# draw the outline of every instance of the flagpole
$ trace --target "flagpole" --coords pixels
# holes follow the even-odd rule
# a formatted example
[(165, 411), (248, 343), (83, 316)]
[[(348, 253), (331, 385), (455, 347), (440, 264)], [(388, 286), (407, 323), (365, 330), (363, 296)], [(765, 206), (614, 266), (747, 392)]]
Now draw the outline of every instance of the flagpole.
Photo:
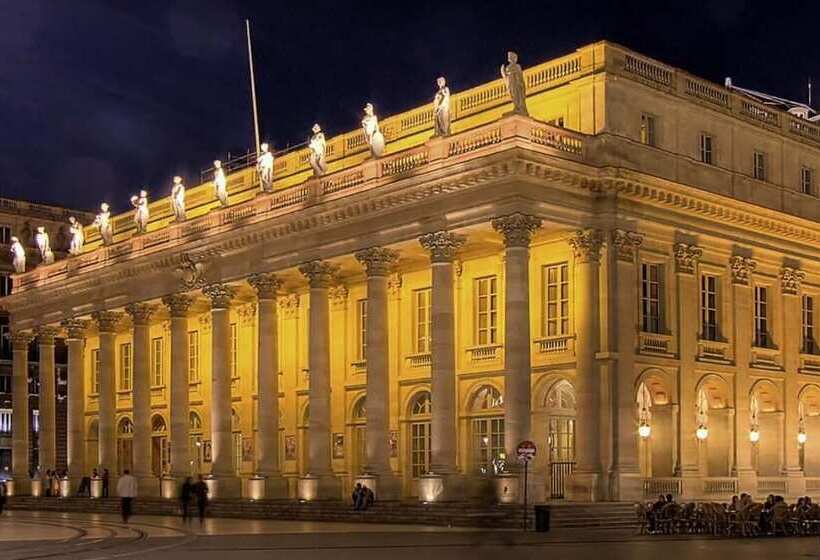
[(247, 47), (248, 49), (248, 59), (250, 74), (251, 93), (254, 125), (255, 141), (255, 148), (257, 154), (260, 150), (260, 141), (258, 117), (257, 101), (255, 84), (254, 68), (251, 41), (250, 26), (248, 18), (246, 20)]

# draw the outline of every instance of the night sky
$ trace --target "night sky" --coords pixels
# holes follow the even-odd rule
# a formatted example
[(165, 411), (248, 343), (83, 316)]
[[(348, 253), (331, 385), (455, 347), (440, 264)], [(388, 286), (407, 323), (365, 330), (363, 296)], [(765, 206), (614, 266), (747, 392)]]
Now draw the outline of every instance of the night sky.
[(329, 136), (358, 127), (364, 102), (371, 101), (382, 118), (431, 100), (437, 76), (444, 75), (455, 92), (495, 78), (509, 48), (517, 50), (525, 68), (597, 40), (608, 39), (720, 83), (729, 74), (736, 84), (805, 102), (808, 76), (816, 78), (815, 99), (820, 98), (820, 46), (815, 3), (796, 4), (733, 0), (679, 2), (676, 8), (665, 2), (528, 2), (476, 0), (472, 2), (387, 1), (372, 3), (285, 1), (246, 2), (208, 1), (0, 0), (0, 195), (93, 210), (104, 199), (120, 212), (128, 206), (128, 196), (146, 185), (153, 199), (167, 194), (173, 174), (183, 175), (191, 186), (214, 158), (245, 152), (253, 143), (244, 24), (245, 16), (252, 20), (262, 136), (279, 149), (305, 140), (314, 121), (321, 123)]

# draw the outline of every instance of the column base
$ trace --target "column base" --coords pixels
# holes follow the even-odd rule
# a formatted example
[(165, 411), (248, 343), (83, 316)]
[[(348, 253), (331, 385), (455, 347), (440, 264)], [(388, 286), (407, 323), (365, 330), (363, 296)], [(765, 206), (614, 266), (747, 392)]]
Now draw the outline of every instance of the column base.
[(140, 476), (136, 476), (138, 491), (138, 496), (145, 497), (151, 497), (160, 496), (160, 481), (157, 477), (150, 475), (144, 475)]
[(18, 496), (27, 495), (30, 491), (30, 481), (28, 477), (20, 478), (15, 477), (6, 481), (6, 492), (7, 496)]
[(288, 487), (288, 481), (280, 475), (256, 475), (244, 481), (243, 491), (242, 496), (253, 501), (264, 499), (287, 499), (289, 494)]
[(234, 476), (220, 476), (212, 475), (204, 479), (209, 491), (209, 499), (222, 498), (239, 498), (241, 495), (241, 478)]
[(30, 481), (30, 492), (32, 497), (42, 497), (44, 494), (44, 484), (42, 478), (32, 478)]
[(298, 478), (297, 489), (297, 498), (302, 501), (324, 500), (329, 499), (337, 500), (341, 499), (341, 483), (338, 477), (332, 474), (320, 475), (308, 475)]
[(589, 473), (574, 472), (570, 476), (567, 482), (566, 493), (567, 499), (571, 501), (586, 502), (592, 502), (601, 501), (604, 497), (601, 489), (602, 481), (602, 477), (600, 473)]
[(160, 486), (160, 497), (167, 499), (177, 499), (180, 494), (181, 485), (185, 478), (171, 475), (165, 475), (161, 477), (159, 482)]
[(418, 497), (421, 502), (426, 503), (462, 500), (465, 496), (465, 481), (463, 476), (455, 473), (451, 474), (428, 473), (420, 477), (418, 481)]
[(384, 473), (380, 474), (364, 474), (354, 478), (354, 484), (359, 483), (372, 490), (377, 499), (386, 500), (397, 500), (401, 498), (401, 481), (392, 473)]
[(609, 492), (609, 499), (617, 501), (639, 501), (644, 499), (644, 479), (639, 472), (630, 472), (616, 471), (611, 473), (610, 477)]

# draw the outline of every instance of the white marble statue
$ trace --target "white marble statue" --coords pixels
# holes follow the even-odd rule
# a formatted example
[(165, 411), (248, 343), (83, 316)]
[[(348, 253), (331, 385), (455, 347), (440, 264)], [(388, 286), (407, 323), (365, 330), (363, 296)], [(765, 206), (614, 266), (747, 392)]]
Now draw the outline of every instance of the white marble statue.
[(216, 160), (213, 162), (214, 166), (214, 175), (213, 179), (215, 194), (216, 197), (219, 201), (222, 207), (228, 206), (228, 200), (227, 181), (224, 169), (223, 169), (221, 160)]
[(54, 262), (54, 255), (50, 245), (50, 241), (48, 233), (45, 230), (45, 226), (38, 226), (35, 235), (35, 242), (39, 250), (42, 264), (50, 264)]
[(326, 155), (326, 141), (325, 136), (318, 123), (313, 125), (312, 130), (313, 134), (309, 141), (309, 162), (313, 170), (315, 176), (319, 176), (323, 175), (327, 172)]
[(132, 196), (130, 200), (132, 205), (135, 208), (134, 217), (138, 235), (147, 231), (147, 226), (149, 219), (149, 215), (147, 191), (141, 190), (138, 197), (137, 195)]
[(444, 77), (439, 77), (437, 80), (438, 90), (435, 95), (433, 103), (434, 110), (435, 130), (435, 136), (448, 136), (450, 133), (450, 90), (446, 85), (446, 81)]
[(69, 253), (73, 255), (81, 254), (84, 243), (84, 231), (83, 226), (75, 217), (71, 216), (69, 218), (70, 227), (69, 227), (71, 238), (70, 240)]
[(374, 112), (374, 108), (371, 103), (367, 103), (364, 109), (364, 116), (361, 122), (367, 144), (370, 148), (371, 154), (374, 158), (378, 158), (382, 156), (385, 146), (385, 142), (384, 137), (379, 128), (378, 119)]
[(185, 187), (181, 176), (175, 176), (173, 179), (173, 183), (170, 200), (171, 204), (171, 208), (176, 221), (184, 221), (186, 216), (185, 203)]
[(25, 249), (16, 236), (11, 236), (11, 245), (10, 250), (12, 257), (12, 263), (16, 273), (24, 273), (26, 268), (26, 253)]
[(526, 103), (526, 87), (522, 68), (518, 63), (518, 55), (512, 51), (507, 52), (508, 64), (501, 66), (501, 76), (504, 80), (513, 103), (513, 112), (519, 114), (527, 116), (529, 115)]
[(100, 211), (95, 218), (93, 224), (99, 228), (101, 238), (102, 238), (103, 245), (110, 245), (113, 241), (113, 230), (110, 215), (109, 205), (103, 201), (100, 206)]
[(260, 181), (262, 192), (272, 192), (274, 160), (273, 154), (270, 151), (268, 143), (262, 143), (260, 147), (261, 152), (257, 161), (257, 170)]

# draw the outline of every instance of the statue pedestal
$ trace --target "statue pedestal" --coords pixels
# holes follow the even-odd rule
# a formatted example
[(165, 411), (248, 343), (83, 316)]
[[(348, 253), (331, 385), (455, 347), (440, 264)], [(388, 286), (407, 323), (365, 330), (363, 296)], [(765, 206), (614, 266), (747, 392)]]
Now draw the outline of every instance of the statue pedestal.
[(59, 498), (66, 498), (70, 497), (77, 487), (76, 483), (77, 482), (67, 477), (59, 479)]
[(299, 500), (310, 501), (314, 500), (331, 499), (337, 500), (341, 498), (341, 484), (338, 478), (333, 475), (308, 475), (298, 478), (297, 491), (297, 496)]
[(241, 479), (234, 476), (214, 476), (212, 475), (204, 479), (209, 491), (209, 499), (222, 498), (237, 498), (241, 496)]
[(102, 479), (98, 477), (91, 478), (90, 487), (90, 497), (96, 499), (101, 498), (103, 494), (103, 483)]
[(284, 499), (288, 497), (288, 487), (287, 480), (278, 475), (267, 476), (261, 475), (255, 475), (245, 481), (245, 487), (243, 491), (243, 497), (247, 498), (253, 501), (264, 499)]
[(43, 493), (43, 480), (40, 478), (32, 478), (30, 484), (30, 489), (32, 497), (42, 497)]
[(509, 504), (518, 503), (523, 501), (523, 495), (521, 491), (523, 476), (516, 473), (503, 473), (494, 477), (494, 482), (495, 498), (498, 503), (505, 504)]
[(420, 477), (418, 483), (418, 496), (420, 501), (426, 503), (431, 502), (454, 501), (463, 499), (464, 495), (464, 480), (462, 476), (454, 473), (450, 474), (428, 473)]
[(179, 497), (179, 489), (180, 485), (175, 477), (167, 475), (160, 478), (160, 494), (162, 498), (169, 499), (175, 499)]

